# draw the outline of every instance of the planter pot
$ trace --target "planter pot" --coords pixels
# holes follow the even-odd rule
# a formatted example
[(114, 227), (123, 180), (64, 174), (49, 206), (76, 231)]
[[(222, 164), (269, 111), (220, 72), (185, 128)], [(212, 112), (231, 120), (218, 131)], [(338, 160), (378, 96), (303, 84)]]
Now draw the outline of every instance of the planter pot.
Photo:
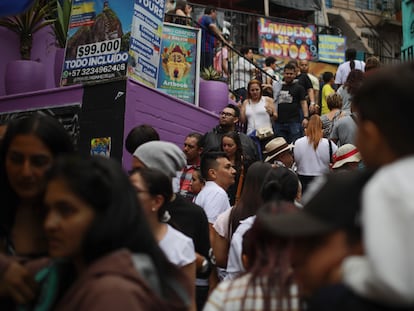
[(55, 83), (56, 87), (60, 87), (61, 77), (65, 55), (65, 50), (64, 48), (60, 48), (56, 50), (54, 65), (54, 73)]
[(199, 96), (199, 106), (205, 109), (218, 114), (229, 102), (229, 92), (227, 83), (219, 81), (207, 80), (200, 79)]
[(29, 60), (19, 60), (15, 61), (8, 62), (6, 69), (5, 84), (5, 90), (7, 95), (14, 94), (29, 92), (40, 90), (46, 88), (46, 72), (45, 68), (43, 64), (35, 61)]

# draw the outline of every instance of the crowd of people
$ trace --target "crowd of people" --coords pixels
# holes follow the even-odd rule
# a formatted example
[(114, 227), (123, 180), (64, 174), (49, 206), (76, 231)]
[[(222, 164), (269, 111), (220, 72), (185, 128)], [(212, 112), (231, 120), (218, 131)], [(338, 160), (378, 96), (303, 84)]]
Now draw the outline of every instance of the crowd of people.
[[(252, 76), (256, 70), (247, 60), (240, 58), (239, 69), (250, 75), (250, 79), (238, 79), (237, 93), (241, 100), (238, 104), (229, 104), (219, 113), (219, 124), (206, 133), (188, 132), (181, 148), (170, 142), (162, 141), (155, 127), (145, 124), (133, 128), (125, 139), (125, 148), (134, 157), (128, 172), (115, 160), (100, 156), (80, 157), (69, 134), (57, 120), (50, 116), (37, 113), (10, 120), (0, 144), (0, 178), (3, 206), (0, 210), (0, 310), (207, 310), (414, 310), (414, 277), (410, 265), (413, 259), (410, 244), (413, 208), (409, 178), (414, 170), (414, 144), (410, 143), (414, 128), (410, 120), (414, 93), (414, 63), (404, 63), (393, 67), (373, 68), (380, 64), (372, 57), (365, 62), (356, 60), (354, 50), (350, 49), (335, 75), (329, 72), (323, 74), (323, 87), (310, 75), (308, 61), (291, 61), (286, 64), (281, 78), (271, 75), (276, 61), (272, 56), (266, 60), (267, 78), (260, 80)], [(178, 0), (173, 9), (175, 15), (185, 16), (190, 8)], [(213, 9), (204, 20), (208, 28), (217, 14)], [(244, 55), (251, 58), (252, 51), (246, 48)], [(369, 63), (369, 75), (364, 71)]]

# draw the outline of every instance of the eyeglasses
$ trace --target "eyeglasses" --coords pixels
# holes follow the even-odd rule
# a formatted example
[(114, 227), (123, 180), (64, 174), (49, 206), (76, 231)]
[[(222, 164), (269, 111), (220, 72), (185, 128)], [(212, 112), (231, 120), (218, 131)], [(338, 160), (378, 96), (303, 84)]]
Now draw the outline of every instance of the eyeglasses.
[(234, 117), (234, 115), (228, 112), (226, 112), (222, 111), (220, 114), (221, 116), (226, 117)]

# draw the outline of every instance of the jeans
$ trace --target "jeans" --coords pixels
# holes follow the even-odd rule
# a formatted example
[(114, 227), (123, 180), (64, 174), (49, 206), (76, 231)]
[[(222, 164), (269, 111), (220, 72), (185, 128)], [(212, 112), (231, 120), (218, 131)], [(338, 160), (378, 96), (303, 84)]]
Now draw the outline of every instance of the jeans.
[(299, 138), (303, 136), (302, 131), (301, 133), (302, 124), (298, 122), (283, 123), (275, 122), (274, 126), (276, 131), (276, 136), (283, 137), (287, 142), (288, 144), (293, 143)]

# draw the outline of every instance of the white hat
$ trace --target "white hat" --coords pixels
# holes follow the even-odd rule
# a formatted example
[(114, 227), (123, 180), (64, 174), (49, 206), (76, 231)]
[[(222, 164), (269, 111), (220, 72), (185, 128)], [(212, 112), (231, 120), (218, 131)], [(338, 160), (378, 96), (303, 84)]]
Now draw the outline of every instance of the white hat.
[(291, 144), (288, 144), (284, 138), (282, 137), (276, 137), (269, 142), (265, 145), (265, 149), (262, 153), (267, 156), (264, 162), (268, 162), (270, 161), (278, 155), (285, 151), (290, 150), (295, 146)]
[(336, 152), (333, 156), (333, 161), (334, 163), (332, 167), (333, 169), (338, 168), (342, 166), (347, 163), (356, 162), (360, 162), (361, 160), (361, 156), (358, 150), (354, 145), (350, 144), (346, 144), (339, 147)]

